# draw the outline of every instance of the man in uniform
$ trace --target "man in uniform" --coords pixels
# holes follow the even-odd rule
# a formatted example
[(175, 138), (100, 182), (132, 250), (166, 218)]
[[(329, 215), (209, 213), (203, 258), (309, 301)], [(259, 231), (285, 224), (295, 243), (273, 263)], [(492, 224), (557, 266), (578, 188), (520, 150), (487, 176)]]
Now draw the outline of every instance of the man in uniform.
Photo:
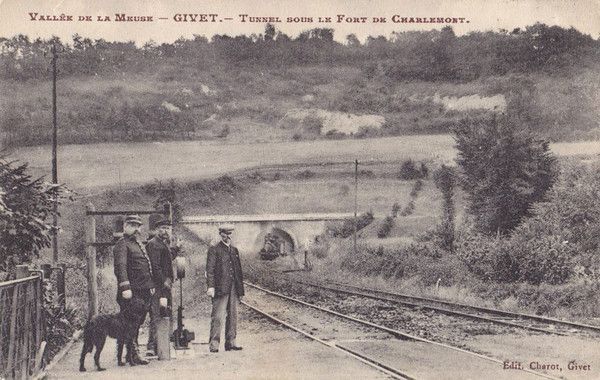
[(153, 227), (154, 235), (147, 243), (146, 248), (152, 265), (154, 277), (154, 282), (156, 286), (156, 291), (152, 299), (150, 310), (150, 332), (147, 346), (148, 350), (156, 353), (156, 335), (158, 318), (160, 318), (160, 307), (165, 308), (170, 307), (172, 302), (171, 293), (171, 289), (173, 282), (173, 271), (171, 245), (172, 232), (171, 225), (168, 219), (161, 215), (157, 218), (153, 218), (154, 223)]
[(233, 225), (227, 224), (219, 227), (220, 242), (208, 249), (206, 269), (207, 285), (207, 295), (212, 298), (212, 306), (210, 336), (210, 342), (209, 346), (210, 352), (218, 352), (222, 325), (225, 319), (225, 351), (243, 349), (236, 344), (237, 324), (237, 306), (244, 294), (243, 276), (238, 249), (231, 244), (231, 235), (234, 229)]
[[(137, 215), (128, 215), (125, 219), (123, 227), (123, 237), (117, 241), (113, 249), (114, 259), (114, 271), (117, 279), (118, 287), (117, 301), (122, 311), (128, 308), (132, 299), (136, 298), (142, 300), (148, 309), (150, 305), (151, 299), (155, 291), (155, 287), (153, 279), (153, 268), (141, 238), (141, 229), (142, 223), (141, 218)], [(148, 362), (140, 358), (137, 343), (137, 337), (139, 333), (139, 328), (145, 318), (145, 314), (135, 332), (135, 342), (127, 344), (127, 358), (131, 358), (131, 362), (135, 364), (148, 364)]]

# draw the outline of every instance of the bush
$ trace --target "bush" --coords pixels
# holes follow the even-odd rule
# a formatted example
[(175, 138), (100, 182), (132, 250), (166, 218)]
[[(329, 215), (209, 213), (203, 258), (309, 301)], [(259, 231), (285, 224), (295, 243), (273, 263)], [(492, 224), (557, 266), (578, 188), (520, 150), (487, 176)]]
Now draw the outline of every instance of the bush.
[(301, 179), (309, 179), (315, 177), (316, 174), (313, 171), (309, 170), (304, 170), (296, 175), (296, 178)]
[(407, 205), (400, 213), (401, 216), (407, 216), (411, 215), (414, 211), (415, 205), (414, 206), (414, 201), (411, 199)]
[(415, 162), (411, 159), (410, 159), (403, 162), (399, 172), (398, 177), (403, 180), (411, 180), (424, 178), (424, 174), (421, 170), (416, 167)]
[(436, 187), (441, 191), (443, 200), (442, 211), (442, 220), (435, 232), (435, 234), (441, 247), (449, 251), (453, 250), (455, 224), (454, 226), (455, 217), (454, 196), (454, 191), (456, 179), (456, 175), (454, 169), (443, 165), (439, 169), (434, 172), (433, 176)]
[(29, 262), (36, 257), (43, 248), (50, 247), (54, 228), (48, 219), (55, 214), (53, 207), (55, 201), (61, 203), (67, 190), (62, 186), (45, 182), (43, 178), (33, 179), (28, 172), (28, 165), (24, 164), (16, 166), (0, 157), (0, 272), (10, 272), (14, 269), (14, 265)]
[(157, 210), (162, 210), (166, 204), (170, 203), (172, 213), (173, 223), (176, 223), (181, 220), (182, 214), (182, 207), (179, 201), (179, 195), (182, 190), (182, 188), (175, 180), (171, 179), (167, 184), (164, 184), (160, 181), (156, 181), (157, 195), (153, 206)]
[(411, 188), (410, 197), (412, 198), (416, 198), (423, 187), (423, 181), (420, 179), (418, 179), (414, 184), (412, 190)]
[[(354, 229), (354, 218), (348, 218), (343, 221), (342, 225), (338, 224), (331, 225), (327, 227), (329, 234), (333, 237), (337, 237), (346, 238), (353, 235)], [(358, 215), (356, 225), (357, 223), (357, 231), (359, 231), (368, 225), (371, 224), (374, 218), (373, 213), (371, 211)]]
[(58, 296), (55, 288), (50, 281), (44, 279), (44, 293), (43, 306), (44, 318), (47, 326), (46, 339), (48, 345), (46, 351), (46, 359), (52, 359), (58, 352), (69, 340), (79, 325), (77, 313), (78, 309), (68, 305), (64, 308), (62, 306), (62, 300)]
[(378, 230), (377, 234), (378, 238), (384, 238), (388, 236), (392, 229), (394, 225), (394, 218), (391, 216), (387, 216), (384, 220), (379, 229)]
[(399, 203), (395, 202), (392, 207), (391, 216), (394, 218), (396, 218), (399, 212), (401, 207), (400, 207)]
[(323, 259), (327, 257), (329, 252), (330, 246), (329, 242), (324, 237), (317, 242), (311, 245), (309, 249), (309, 253), (313, 256), (320, 259)]
[(506, 282), (524, 282), (535, 285), (543, 283), (552, 284), (563, 284), (573, 275), (573, 264), (572, 259), (575, 253), (572, 246), (562, 241), (557, 237), (547, 237), (543, 239), (531, 240), (519, 238), (491, 238), (478, 234), (470, 235), (466, 234), (457, 240), (456, 251), (457, 256), (463, 261), (472, 272), (485, 281)]
[(488, 120), (466, 120), (454, 129), (456, 137), (458, 153), (457, 162), (461, 170), (461, 185), (468, 196), (468, 211), (474, 218), (476, 228), (481, 232), (489, 235), (510, 233), (530, 213), (532, 204), (543, 200), (545, 194), (555, 181), (555, 158), (550, 151), (548, 142), (537, 138), (528, 130), (526, 120), (522, 120), (520, 114), (499, 117), (495, 116)]
[(381, 276), (387, 278), (415, 278), (421, 284), (427, 286), (435, 284), (440, 278), (444, 285), (451, 285), (464, 281), (468, 276), (468, 271), (464, 264), (453, 256), (443, 256), (437, 248), (429, 244), (418, 244), (386, 249), (381, 246), (376, 247), (360, 245), (358, 255), (345, 254), (343, 258), (342, 268), (367, 276)]
[(230, 131), (230, 129), (229, 125), (224, 125), (215, 135), (215, 137), (220, 138), (225, 138), (229, 135)]

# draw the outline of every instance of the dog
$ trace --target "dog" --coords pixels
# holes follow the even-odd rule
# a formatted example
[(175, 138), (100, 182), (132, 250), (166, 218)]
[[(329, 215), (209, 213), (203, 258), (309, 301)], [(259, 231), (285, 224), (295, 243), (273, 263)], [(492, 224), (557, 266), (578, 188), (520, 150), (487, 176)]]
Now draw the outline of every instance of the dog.
[[(85, 358), (87, 353), (91, 353), (95, 345), (94, 362), (98, 371), (102, 371), (106, 369), (101, 367), (99, 359), (105, 343), (107, 335), (116, 339), (118, 348), (117, 353), (117, 359), (119, 367), (125, 365), (122, 361), (122, 356), (123, 346), (127, 344), (132, 344), (137, 330), (147, 311), (148, 307), (140, 298), (134, 298), (129, 302), (129, 306), (123, 311), (115, 314), (105, 315), (98, 315), (86, 323), (84, 330), (84, 343), (81, 354), (79, 371), (85, 372)], [(125, 360), (132, 366), (136, 365), (132, 360), (130, 351)]]

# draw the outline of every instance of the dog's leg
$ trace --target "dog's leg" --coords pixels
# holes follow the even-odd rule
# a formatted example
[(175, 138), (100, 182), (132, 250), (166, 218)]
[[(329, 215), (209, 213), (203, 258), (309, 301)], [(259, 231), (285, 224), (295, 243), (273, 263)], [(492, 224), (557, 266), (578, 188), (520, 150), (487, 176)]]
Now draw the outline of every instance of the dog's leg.
[(130, 366), (135, 366), (137, 365), (133, 359), (133, 352), (134, 350), (133, 343), (132, 339), (128, 338), (126, 345), (126, 362), (130, 364)]
[(91, 352), (93, 348), (94, 344), (93, 337), (93, 332), (89, 326), (86, 326), (84, 330), (84, 342), (80, 358), (80, 365), (79, 369), (82, 373), (86, 371), (85, 364), (85, 360), (87, 353)]
[(79, 371), (84, 372), (86, 371), (85, 364), (85, 358), (87, 354), (88, 351), (87, 350), (86, 344), (84, 343), (81, 354), (80, 359), (80, 364)]
[(126, 363), (122, 361), (122, 356), (124, 343), (122, 338), (118, 338), (117, 341), (117, 360), (118, 366), (124, 366), (125, 364)]
[(99, 359), (104, 346), (106, 340), (106, 336), (104, 335), (100, 337), (97, 337), (96, 344), (96, 350), (94, 356), (94, 361), (98, 371), (103, 371), (106, 369), (101, 367)]

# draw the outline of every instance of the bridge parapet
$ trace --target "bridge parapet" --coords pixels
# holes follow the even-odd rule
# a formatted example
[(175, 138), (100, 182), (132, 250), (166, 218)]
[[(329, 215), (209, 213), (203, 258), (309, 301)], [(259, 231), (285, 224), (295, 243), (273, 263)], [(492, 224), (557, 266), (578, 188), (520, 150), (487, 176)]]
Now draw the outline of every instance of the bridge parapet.
[(308, 213), (306, 214), (273, 214), (251, 215), (220, 215), (190, 216), (182, 218), (181, 223), (208, 243), (213, 243), (219, 240), (216, 227), (220, 223), (233, 223), (236, 229), (233, 236), (234, 243), (240, 250), (244, 254), (258, 253), (264, 243), (264, 239), (267, 233), (275, 233), (286, 238), (286, 246), (293, 251), (306, 249), (316, 237), (324, 232), (327, 222), (344, 220), (353, 217), (353, 213)]
[(187, 224), (210, 223), (263, 222), (274, 222), (297, 221), (327, 221), (342, 220), (353, 217), (353, 213), (312, 213), (302, 214), (299, 213), (295, 214), (270, 214), (248, 215), (217, 215), (193, 216), (183, 217), (180, 223)]

